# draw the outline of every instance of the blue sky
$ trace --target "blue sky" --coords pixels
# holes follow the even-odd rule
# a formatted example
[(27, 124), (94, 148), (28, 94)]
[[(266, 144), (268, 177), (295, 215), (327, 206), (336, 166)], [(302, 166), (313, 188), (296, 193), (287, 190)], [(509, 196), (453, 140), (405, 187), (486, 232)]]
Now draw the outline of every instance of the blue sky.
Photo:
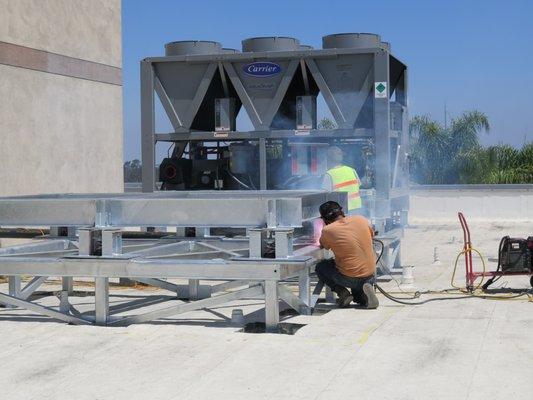
[[(491, 132), (482, 138), (484, 144), (503, 143), (521, 146), (525, 140), (533, 141), (533, 0), (483, 1), (453, 0), (325, 1), (275, 0), (253, 1), (230, 0), (222, 1), (123, 0), (124, 152), (125, 160), (140, 157), (139, 61), (145, 57), (163, 55), (165, 42), (191, 39), (220, 41), (223, 46), (240, 49), (242, 39), (257, 36), (291, 36), (300, 39), (301, 43), (320, 48), (322, 35), (344, 32), (372, 32), (380, 34), (383, 40), (391, 42), (393, 53), (409, 66), (410, 84), (410, 115), (427, 114), (443, 122), (445, 102), (451, 118), (465, 110), (478, 109), (489, 116), (492, 127)], [(157, 121), (157, 128), (162, 132), (170, 131), (170, 126), (161, 116)], [(323, 107), (319, 107), (319, 114), (328, 115)]]

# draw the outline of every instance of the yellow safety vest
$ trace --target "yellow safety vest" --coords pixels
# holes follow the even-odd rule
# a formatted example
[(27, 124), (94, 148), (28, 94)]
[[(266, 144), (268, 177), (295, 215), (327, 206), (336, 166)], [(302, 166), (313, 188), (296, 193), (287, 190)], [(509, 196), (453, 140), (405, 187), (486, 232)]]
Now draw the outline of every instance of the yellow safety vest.
[(327, 171), (332, 181), (333, 191), (348, 192), (348, 212), (362, 207), (362, 204), (360, 196), (360, 181), (356, 171), (352, 168), (347, 166), (338, 166)]

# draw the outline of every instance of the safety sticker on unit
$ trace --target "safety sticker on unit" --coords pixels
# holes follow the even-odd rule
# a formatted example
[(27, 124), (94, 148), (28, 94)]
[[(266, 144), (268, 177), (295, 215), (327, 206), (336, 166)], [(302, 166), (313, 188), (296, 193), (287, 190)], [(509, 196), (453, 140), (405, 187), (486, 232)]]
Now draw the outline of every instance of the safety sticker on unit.
[(375, 82), (375, 98), (387, 98), (387, 82)]

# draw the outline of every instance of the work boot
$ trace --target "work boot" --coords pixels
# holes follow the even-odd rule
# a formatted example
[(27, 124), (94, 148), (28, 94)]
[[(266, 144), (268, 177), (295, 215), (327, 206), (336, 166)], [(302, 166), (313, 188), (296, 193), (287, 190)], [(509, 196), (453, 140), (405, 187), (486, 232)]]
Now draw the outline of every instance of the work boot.
[(350, 293), (345, 287), (338, 285), (333, 288), (333, 291), (336, 293), (338, 297), (337, 302), (337, 306), (340, 308), (344, 308), (348, 307), (353, 300), (353, 296)]
[(379, 302), (377, 297), (375, 294), (373, 285), (369, 283), (365, 283), (363, 286), (363, 291), (367, 298), (366, 307), (368, 309), (375, 309), (379, 306)]
[(353, 288), (351, 291), (353, 299), (354, 302), (359, 305), (362, 306), (366, 307), (367, 299), (365, 295), (360, 291), (355, 291)]

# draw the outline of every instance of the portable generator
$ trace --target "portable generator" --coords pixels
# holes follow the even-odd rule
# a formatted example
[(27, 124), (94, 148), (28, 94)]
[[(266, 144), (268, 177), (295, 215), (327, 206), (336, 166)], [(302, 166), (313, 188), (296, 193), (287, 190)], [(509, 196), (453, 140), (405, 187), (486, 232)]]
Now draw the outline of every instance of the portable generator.
[(527, 239), (519, 238), (511, 238), (508, 236), (504, 236), (500, 242), (498, 256), (498, 268), (500, 268), (503, 273), (511, 272), (515, 273), (524, 272), (533, 272), (533, 236), (528, 237)]

